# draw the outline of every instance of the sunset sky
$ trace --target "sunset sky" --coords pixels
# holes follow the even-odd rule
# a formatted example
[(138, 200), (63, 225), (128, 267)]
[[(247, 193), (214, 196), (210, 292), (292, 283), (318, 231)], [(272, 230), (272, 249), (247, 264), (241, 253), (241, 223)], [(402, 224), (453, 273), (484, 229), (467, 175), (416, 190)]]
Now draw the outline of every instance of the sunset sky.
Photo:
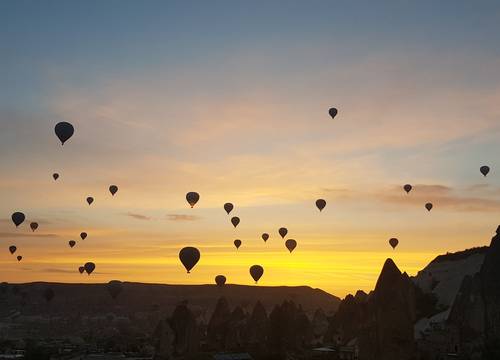
[[(488, 244), (500, 220), (500, 1), (209, 1), (0, 1), (0, 281), (106, 282), (112, 279), (175, 284), (211, 284), (215, 275), (224, 274), (230, 283), (253, 284), (247, 268), (256, 263), (266, 268), (259, 285), (309, 285), (342, 296), (359, 289), (372, 290), (385, 258), (392, 257), (401, 270), (413, 275), (439, 254)], [(177, 258), (183, 246), (197, 246), (202, 258), (189, 276)], [(55, 123), (69, 120), (75, 127), (75, 135), (62, 147), (54, 134)], [(284, 225), (299, 245), (291, 255), (276, 231)], [(225, 202), (233, 202), (241, 223), (235, 230), (222, 207)], [(16, 230), (9, 217), (15, 210), (26, 213), (27, 221)], [(201, 193), (200, 202), (191, 210), (184, 197), (189, 190)], [(96, 271), (89, 277), (76, 271), (86, 261), (96, 262)], [(321, 214), (313, 204), (320, 197), (328, 201)], [(493, 169), (485, 179), (478, 170), (484, 164)], [(387, 244), (391, 236), (401, 241), (395, 251)], [(340, 112), (333, 121), (327, 111), (334, 105)], [(415, 185), (409, 196), (401, 188), (406, 182)], [(108, 191), (110, 183), (120, 187), (114, 198)], [(32, 234), (28, 222), (37, 221), (41, 227)], [(423, 204), (433, 201), (434, 209), (427, 213)], [(271, 235), (267, 244), (259, 237), (264, 231)], [(233, 239), (242, 239), (241, 249), (234, 249)], [(88, 195), (96, 197), (91, 207), (84, 201)], [(90, 233), (86, 241), (79, 240), (81, 230)], [(8, 252), (9, 244), (19, 248), (14, 256)], [(78, 240), (73, 250), (66, 244), (70, 239)], [(61, 174), (57, 183), (51, 178), (54, 171)]]

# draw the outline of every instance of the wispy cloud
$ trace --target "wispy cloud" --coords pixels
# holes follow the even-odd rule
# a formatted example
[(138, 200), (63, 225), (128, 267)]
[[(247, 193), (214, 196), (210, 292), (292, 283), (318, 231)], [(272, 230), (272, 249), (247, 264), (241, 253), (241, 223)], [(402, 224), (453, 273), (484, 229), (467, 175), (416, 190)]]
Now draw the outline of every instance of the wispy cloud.
[(193, 215), (177, 214), (169, 214), (168, 213), (167, 218), (169, 221), (195, 221), (201, 219), (201, 217)]
[(55, 234), (47, 234), (27, 233), (16, 233), (4, 232), (0, 232), (0, 237), (23, 238), (56, 238), (59, 236)]
[(136, 219), (141, 220), (151, 220), (151, 217), (145, 215), (134, 213), (128, 212), (123, 215)]

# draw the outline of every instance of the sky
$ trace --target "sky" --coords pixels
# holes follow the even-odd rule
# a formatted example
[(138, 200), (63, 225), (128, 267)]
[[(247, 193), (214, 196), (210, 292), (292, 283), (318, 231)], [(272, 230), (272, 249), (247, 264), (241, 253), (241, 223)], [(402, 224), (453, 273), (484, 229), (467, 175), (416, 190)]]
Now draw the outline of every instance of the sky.
[[(0, 243), (0, 281), (106, 282), (113, 279), (169, 284), (207, 284), (218, 274), (226, 275), (228, 283), (254, 284), (247, 270), (255, 263), (266, 269), (259, 285), (309, 285), (342, 297), (359, 289), (372, 290), (386, 257), (393, 258), (401, 270), (414, 275), (437, 255), (488, 244), (500, 221), (500, 4), (496, 1), (210, 1), (41, 1), (8, 0), (0, 2)], [(180, 248), (193, 245), (201, 250), (201, 259), (189, 275), (177, 259)], [(76, 134), (62, 147), (56, 137), (53, 126), (62, 120), (73, 123)], [(284, 225), (299, 245), (290, 255), (277, 231)], [(226, 201), (236, 205), (230, 216), (240, 216), (241, 224), (235, 229), (222, 207)], [(80, 275), (76, 269), (88, 260), (97, 264), (92, 276)], [(17, 229), (9, 218), (14, 211), (24, 211), (28, 219)], [(201, 199), (192, 210), (186, 202), (185, 193), (199, 191)], [(322, 213), (314, 205), (318, 197), (328, 201)], [(401, 241), (395, 251), (387, 243), (392, 236)], [(327, 115), (330, 106), (340, 109), (334, 120)], [(120, 187), (113, 198), (107, 189), (113, 183)], [(409, 195), (401, 189), (408, 182), (415, 187)], [(481, 165), (491, 166), (486, 178), (479, 171)], [(41, 224), (35, 233), (29, 230), (31, 220)], [(89, 233), (87, 240), (78, 240), (81, 230)], [(233, 239), (242, 239), (242, 246), (236, 251)], [(19, 248), (13, 256), (7, 250), (11, 244)], [(90, 207), (84, 200), (88, 195), (96, 199)], [(430, 213), (423, 206), (429, 201), (435, 205)], [(260, 237), (265, 231), (271, 235), (266, 244)], [(72, 250), (67, 244), (70, 239), (78, 242)], [(57, 182), (51, 178), (54, 172), (61, 174)]]

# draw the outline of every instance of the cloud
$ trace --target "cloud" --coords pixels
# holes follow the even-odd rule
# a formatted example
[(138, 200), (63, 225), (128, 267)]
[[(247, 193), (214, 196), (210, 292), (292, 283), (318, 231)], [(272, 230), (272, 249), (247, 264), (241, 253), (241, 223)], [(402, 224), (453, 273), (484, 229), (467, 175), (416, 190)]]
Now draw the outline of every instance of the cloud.
[(132, 217), (132, 218), (140, 220), (151, 220), (151, 217), (145, 215), (139, 214), (129, 212), (124, 214), (126, 216)]
[(20, 238), (27, 238), (31, 237), (36, 238), (56, 238), (59, 236), (55, 234), (47, 234), (27, 233), (14, 233), (4, 232), (0, 232), (0, 237), (8, 237), (15, 238), (13, 237)]
[(55, 273), (76, 273), (77, 269), (73, 270), (60, 269), (56, 268), (47, 268), (40, 270), (44, 272)]
[(169, 221), (195, 221), (201, 219), (201, 217), (193, 215), (177, 214), (168, 214), (167, 217)]

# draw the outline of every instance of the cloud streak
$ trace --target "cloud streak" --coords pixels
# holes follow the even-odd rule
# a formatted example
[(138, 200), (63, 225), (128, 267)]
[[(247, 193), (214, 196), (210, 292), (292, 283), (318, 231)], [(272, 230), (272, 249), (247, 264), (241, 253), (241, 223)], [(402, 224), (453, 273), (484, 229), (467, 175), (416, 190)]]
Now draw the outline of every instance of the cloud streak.
[(145, 221), (151, 220), (151, 217), (145, 215), (134, 213), (128, 212), (123, 215), (139, 220), (147, 220)]
[(167, 216), (167, 220), (172, 221), (196, 221), (201, 219), (201, 217), (194, 215), (176, 214), (168, 214)]

